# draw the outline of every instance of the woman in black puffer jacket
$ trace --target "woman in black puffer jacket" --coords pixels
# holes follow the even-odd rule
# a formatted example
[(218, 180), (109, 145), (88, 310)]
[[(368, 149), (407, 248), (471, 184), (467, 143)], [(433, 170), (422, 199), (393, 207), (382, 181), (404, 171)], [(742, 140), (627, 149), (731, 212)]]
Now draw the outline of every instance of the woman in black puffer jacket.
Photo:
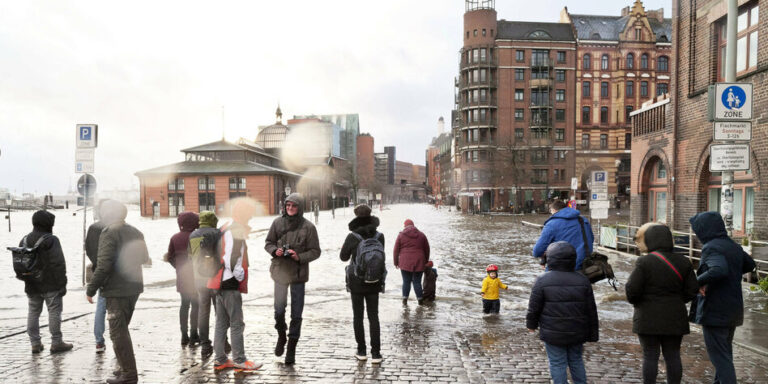
[(689, 260), (685, 256), (673, 254), (674, 243), (671, 231), (667, 226), (656, 223), (647, 223), (640, 228), (635, 237), (635, 241), (640, 251), (646, 254), (638, 258), (636, 265), (625, 287), (628, 301), (634, 305), (633, 332), (637, 334), (643, 349), (643, 378), (645, 383), (655, 383), (658, 371), (659, 348), (662, 349), (667, 370), (667, 383), (681, 383), (682, 367), (680, 356), (680, 348), (682, 336), (689, 333), (688, 314), (685, 304), (695, 296), (698, 290), (698, 285), (693, 268)]

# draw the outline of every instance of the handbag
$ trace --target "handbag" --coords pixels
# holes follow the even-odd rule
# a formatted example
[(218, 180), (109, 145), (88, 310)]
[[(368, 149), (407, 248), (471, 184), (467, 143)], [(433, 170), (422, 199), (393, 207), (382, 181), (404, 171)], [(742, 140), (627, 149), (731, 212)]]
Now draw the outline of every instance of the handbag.
[[(615, 291), (618, 291), (614, 273), (612, 267), (608, 262), (608, 258), (606, 255), (596, 252), (592, 252), (590, 255), (586, 256), (582, 263), (582, 269), (579, 271), (586, 276), (592, 284), (605, 279), (608, 279), (608, 283), (613, 287)], [(583, 242), (586, 248), (588, 243), (584, 227), (584, 221), (580, 215), (578, 219), (582, 235)]]
[(689, 322), (694, 323), (696, 322), (697, 311), (698, 309), (699, 296), (698, 294), (692, 299), (691, 304), (689, 309), (688, 320)]

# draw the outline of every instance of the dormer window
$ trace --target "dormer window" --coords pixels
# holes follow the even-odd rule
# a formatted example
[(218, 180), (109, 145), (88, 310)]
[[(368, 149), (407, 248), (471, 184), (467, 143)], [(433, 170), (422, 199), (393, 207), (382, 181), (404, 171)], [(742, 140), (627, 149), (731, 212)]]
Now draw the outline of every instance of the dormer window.
[(540, 30), (538, 30), (531, 33), (530, 33), (528, 37), (534, 39), (551, 39), (551, 37), (547, 32)]

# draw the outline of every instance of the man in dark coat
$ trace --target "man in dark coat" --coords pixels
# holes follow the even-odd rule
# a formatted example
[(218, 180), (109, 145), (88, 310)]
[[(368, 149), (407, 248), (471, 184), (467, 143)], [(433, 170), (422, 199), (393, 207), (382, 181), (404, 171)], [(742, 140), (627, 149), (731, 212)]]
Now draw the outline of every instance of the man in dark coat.
[(545, 344), (550, 366), (550, 373), (555, 383), (567, 383), (566, 367), (570, 368), (571, 375), (575, 383), (586, 383), (586, 374), (582, 356), (584, 342), (598, 342), (598, 318), (592, 286), (587, 277), (580, 273), (574, 271), (577, 255), (573, 246), (563, 240), (552, 244), (546, 249), (548, 271), (538, 277), (532, 289), (525, 324), (531, 333), (540, 327), (540, 338)]
[[(360, 279), (348, 268), (346, 274), (346, 281), (347, 289), (351, 294), (353, 309), (353, 324), (357, 348), (356, 358), (361, 361), (366, 359), (366, 347), (363, 314), (365, 307), (367, 311), (370, 329), (372, 363), (379, 363), (383, 360), (380, 351), (380, 325), (378, 315), (378, 307), (379, 293), (384, 291), (385, 281), (381, 280), (375, 283), (366, 283)], [(351, 221), (348, 226), (351, 233), (347, 236), (340, 252), (340, 259), (345, 262), (351, 259), (351, 265), (355, 262), (359, 245), (361, 241), (354, 233), (365, 239), (375, 238), (384, 246), (385, 242), (384, 235), (376, 231), (380, 223), (378, 218), (371, 215), (371, 208), (364, 204), (356, 206), (354, 210), (356, 218)]]
[(132, 343), (128, 328), (139, 296), (143, 291), (143, 278), (142, 265), (150, 260), (142, 232), (126, 223), (127, 209), (122, 203), (112, 200), (102, 204), (100, 215), (106, 221), (112, 223), (103, 230), (100, 237), (97, 264), (93, 277), (86, 290), (87, 300), (93, 304), (93, 297), (99, 289), (106, 300), (109, 322), (109, 331), (120, 370), (118, 376), (108, 379), (106, 383), (135, 383), (139, 380)]
[[(85, 242), (86, 254), (91, 264), (91, 277), (97, 265), (98, 250), (100, 235), (104, 228), (109, 225), (99, 213), (103, 204), (108, 199), (104, 199), (99, 202), (97, 209), (98, 220), (89, 226), (87, 233)], [(106, 308), (106, 300), (104, 296), (99, 293), (94, 318), (94, 333), (96, 344), (96, 353), (104, 353), (106, 349), (104, 334), (105, 330)], [(87, 278), (87, 283), (91, 281)]]
[(404, 223), (404, 228), (399, 234), (394, 245), (393, 254), (394, 263), (395, 267), (401, 270), (402, 283), (402, 297), (403, 305), (407, 305), (407, 301), (410, 293), (411, 285), (412, 285), (419, 304), (423, 305), (422, 276), (426, 264), (429, 260), (430, 254), (430, 246), (427, 237), (415, 227), (413, 220), (407, 219)]
[(198, 308), (197, 291), (194, 284), (194, 273), (192, 263), (188, 254), (190, 234), (199, 226), (199, 215), (194, 212), (187, 211), (179, 214), (177, 220), (180, 231), (171, 237), (168, 248), (167, 261), (176, 269), (176, 288), (181, 297), (180, 313), (179, 313), (181, 337), (181, 344), (195, 346), (200, 342), (198, 331)]
[(575, 270), (580, 270), (584, 259), (592, 253), (594, 240), (590, 224), (586, 218), (580, 217), (579, 211), (572, 208), (568, 208), (564, 202), (557, 200), (550, 204), (550, 213), (553, 215), (545, 222), (540, 236), (533, 249), (533, 256), (537, 258), (544, 256), (546, 250), (549, 245), (557, 241), (565, 241), (571, 244), (577, 251), (577, 257), (575, 265)]
[(291, 294), (291, 320), (288, 332), (288, 346), (285, 364), (295, 364), (295, 350), (300, 334), (305, 291), (305, 285), (309, 277), (309, 263), (319, 258), (321, 252), (316, 228), (311, 222), (303, 217), (304, 210), (304, 199), (299, 193), (293, 193), (285, 199), (285, 213), (273, 221), (266, 238), (265, 250), (272, 256), (270, 271), (274, 284), (275, 327), (278, 333), (278, 339), (275, 349), (275, 353), (278, 357), (283, 353), (286, 342), (286, 329), (285, 314), (287, 303), (289, 286)]
[(637, 334), (643, 349), (643, 375), (645, 382), (656, 382), (658, 370), (659, 350), (663, 351), (668, 383), (681, 383), (682, 367), (680, 352), (682, 337), (690, 332), (687, 309), (685, 303), (693, 299), (698, 291), (698, 285), (692, 265), (687, 257), (672, 253), (674, 245), (672, 233), (666, 225), (654, 223), (648, 223), (639, 228), (635, 236), (635, 241), (640, 251), (645, 254), (637, 259), (636, 266), (632, 272), (625, 287), (628, 301), (634, 305), (633, 332)]
[(66, 273), (66, 264), (61, 245), (58, 238), (52, 234), (55, 218), (54, 214), (41, 210), (34, 213), (32, 217), (33, 231), (26, 235), (19, 244), (20, 247), (34, 247), (37, 242), (42, 239), (37, 249), (38, 262), (42, 264), (42, 277), (40, 282), (25, 280), (25, 292), (28, 298), (27, 333), (30, 339), (33, 353), (40, 353), (44, 348), (41, 339), (39, 328), (39, 319), (44, 303), (48, 311), (48, 324), (51, 335), (51, 353), (56, 353), (71, 350), (74, 345), (63, 342), (61, 330), (61, 315), (63, 307), (63, 297), (66, 293), (67, 278)]
[(722, 217), (718, 212), (702, 212), (689, 219), (693, 230), (703, 245), (697, 280), (700, 287), (695, 321), (703, 327), (704, 338), (710, 360), (715, 368), (715, 382), (724, 383), (737, 383), (732, 352), (732, 342), (736, 326), (743, 325), (743, 316), (742, 275), (751, 271), (756, 267), (754, 260), (736, 243), (728, 235)]

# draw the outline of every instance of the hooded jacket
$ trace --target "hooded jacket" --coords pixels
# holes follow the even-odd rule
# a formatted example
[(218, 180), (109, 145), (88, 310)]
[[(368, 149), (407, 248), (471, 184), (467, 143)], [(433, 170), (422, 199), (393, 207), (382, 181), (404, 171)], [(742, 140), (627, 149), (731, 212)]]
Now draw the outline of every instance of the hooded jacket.
[(584, 259), (593, 252), (592, 244), (594, 240), (590, 224), (586, 218), (582, 218), (584, 223), (584, 231), (588, 244), (584, 244), (584, 240), (578, 219), (580, 215), (579, 211), (572, 208), (564, 208), (551, 216), (545, 223), (540, 236), (533, 250), (533, 256), (538, 258), (543, 256), (548, 246), (557, 241), (565, 241), (571, 244), (577, 250), (577, 258), (575, 264), (575, 270), (580, 270)]
[(101, 295), (105, 297), (124, 297), (137, 295), (143, 292), (143, 276), (142, 265), (149, 260), (148, 250), (142, 232), (125, 222), (127, 210), (123, 204), (116, 201), (111, 201), (102, 205), (100, 214), (103, 220), (110, 223), (102, 232), (99, 241), (97, 264), (93, 277), (86, 290), (87, 296), (92, 297), (96, 294), (97, 290), (101, 288)]
[[(99, 240), (102, 232), (107, 226), (115, 221), (120, 220), (119, 215), (108, 212), (109, 208), (112, 204), (108, 198), (104, 200), (100, 201), (98, 208), (99, 214), (99, 220), (90, 225), (88, 229), (85, 242), (86, 254), (92, 264), (91, 267), (92, 271), (95, 271), (97, 263)], [(106, 203), (107, 209), (103, 208)]]
[[(294, 216), (289, 216), (285, 213), (273, 221), (266, 238), (265, 249), (272, 257), (270, 268), (271, 277), (274, 281), (282, 284), (301, 283), (307, 282), (309, 278), (309, 263), (319, 258), (321, 251), (317, 231), (314, 225), (303, 217), (304, 211), (304, 200), (299, 194), (293, 193), (286, 198), (286, 202), (292, 202), (298, 205), (298, 213)], [(284, 246), (297, 252), (299, 262), (288, 256), (276, 257), (276, 250)]]
[[(41, 262), (43, 273), (43, 281), (39, 283), (25, 281), (25, 292), (29, 294), (38, 294), (63, 290), (62, 297), (66, 292), (67, 277), (66, 274), (66, 264), (61, 245), (58, 238), (51, 233), (55, 222), (55, 216), (50, 212), (41, 210), (34, 213), (32, 217), (33, 231), (26, 235), (26, 247), (32, 247), (42, 236), (49, 235), (49, 237), (41, 243), (38, 249), (38, 261)], [(19, 243), (20, 247), (24, 246), (24, 238)]]
[[(200, 245), (204, 236), (207, 234), (220, 232), (218, 228), (217, 229), (218, 219), (213, 211), (202, 211), (199, 216), (199, 228), (195, 229), (189, 236), (188, 249), (188, 255), (192, 262), (193, 272), (195, 279), (195, 283), (198, 288), (202, 288), (206, 286), (209, 277), (201, 276), (198, 272), (198, 264), (200, 261)], [(220, 250), (220, 243), (215, 248)]]
[(426, 236), (413, 225), (409, 225), (399, 233), (395, 243), (393, 253), (394, 261), (394, 265), (404, 271), (411, 272), (423, 272), (426, 264), (429, 260), (430, 254), (430, 247)]
[(196, 213), (187, 211), (178, 214), (177, 221), (180, 231), (171, 237), (168, 248), (168, 262), (176, 269), (176, 283), (177, 291), (188, 297), (196, 295), (196, 290), (194, 284), (194, 273), (192, 264), (188, 254), (189, 242), (190, 235), (199, 225), (199, 217)]
[(701, 260), (699, 265), (697, 278), (699, 286), (706, 287), (705, 296), (698, 295), (696, 317), (695, 322), (704, 326), (723, 327), (733, 327), (742, 325), (743, 319), (742, 275), (753, 270), (756, 266), (754, 260), (736, 243), (728, 237), (722, 217), (716, 212), (702, 212), (689, 219), (693, 230), (703, 244)]
[(599, 323), (592, 286), (587, 277), (580, 273), (574, 271), (576, 260), (576, 253), (574, 248), (568, 243), (561, 240), (550, 245), (546, 250), (548, 271), (538, 277), (532, 289), (526, 319), (526, 325), (528, 329), (535, 329), (540, 328), (540, 339), (545, 342), (560, 346), (566, 346), (588, 342), (596, 342), (599, 338)]
[[(643, 335), (684, 335), (690, 332), (686, 303), (694, 298), (698, 290), (698, 285), (692, 265), (686, 257), (672, 252), (674, 246), (672, 234), (667, 226), (654, 223), (649, 223), (642, 226), (636, 233), (636, 242), (639, 248), (645, 255), (638, 258), (635, 266), (625, 286), (628, 301), (634, 306), (633, 325), (633, 332)], [(660, 254), (676, 269), (677, 273), (663, 260), (652, 253), (655, 252)]]
[[(378, 218), (374, 216), (361, 216), (352, 220), (348, 225), (350, 231), (358, 234), (364, 239), (373, 238), (376, 234), (380, 222)], [(384, 292), (385, 282), (381, 281), (371, 284), (365, 283), (350, 273), (346, 273), (346, 285), (349, 292), (356, 294), (362, 294)], [(345, 262), (349, 260), (354, 264), (360, 240), (351, 233), (346, 238), (340, 252), (340, 259)], [(378, 240), (384, 247), (385, 243), (384, 235), (380, 234)]]

